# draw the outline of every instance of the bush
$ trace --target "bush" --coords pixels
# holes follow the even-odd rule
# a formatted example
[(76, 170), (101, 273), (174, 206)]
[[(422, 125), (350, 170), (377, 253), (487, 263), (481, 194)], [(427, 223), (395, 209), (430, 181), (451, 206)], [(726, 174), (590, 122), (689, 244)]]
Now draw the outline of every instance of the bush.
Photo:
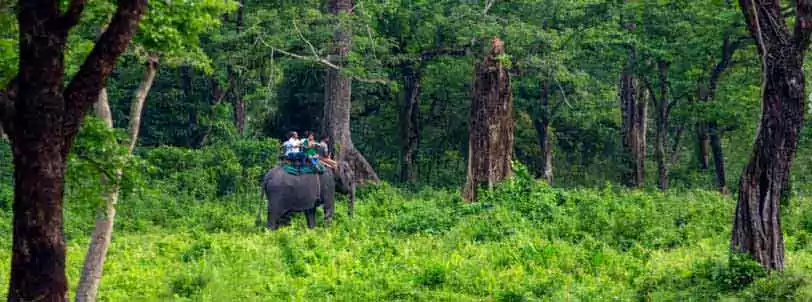
[[(271, 233), (254, 224), (257, 215), (264, 219), (264, 202), (257, 187), (260, 174), (275, 162), (276, 141), (245, 141), (196, 150), (162, 147), (141, 151), (142, 186), (123, 196), (118, 205), (118, 216), (100, 291), (100, 300), (267, 300), (533, 301), (544, 300), (631, 301), (712, 300), (812, 300), (812, 287), (804, 273), (812, 259), (809, 243), (811, 206), (804, 200), (792, 202), (784, 214), (787, 237), (787, 272), (769, 275), (750, 259), (728, 254), (731, 215), (735, 202), (714, 192), (698, 190), (672, 193), (633, 191), (609, 186), (597, 189), (558, 189), (536, 181), (518, 164), (515, 177), (480, 195), (483, 199), (471, 205), (463, 202), (458, 191), (429, 189), (411, 193), (384, 183), (359, 189), (355, 217), (346, 217), (346, 202), (338, 201), (334, 223), (308, 230), (302, 214), (293, 214), (290, 225)], [(69, 280), (77, 280), (98, 201), (94, 189), (99, 175), (86, 163), (74, 162), (70, 172), (66, 220)], [(11, 215), (0, 210), (1, 256), (10, 259)], [(0, 272), (7, 272), (10, 261), (0, 261)]]

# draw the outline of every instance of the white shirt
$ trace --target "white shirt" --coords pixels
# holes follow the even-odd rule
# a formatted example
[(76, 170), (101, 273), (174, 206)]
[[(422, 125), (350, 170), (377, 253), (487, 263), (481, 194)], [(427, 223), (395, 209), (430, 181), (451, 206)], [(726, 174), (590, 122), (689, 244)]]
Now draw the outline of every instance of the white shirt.
[(301, 140), (295, 139), (296, 138), (291, 138), (282, 144), (285, 155), (289, 155), (290, 153), (299, 152), (300, 152)]

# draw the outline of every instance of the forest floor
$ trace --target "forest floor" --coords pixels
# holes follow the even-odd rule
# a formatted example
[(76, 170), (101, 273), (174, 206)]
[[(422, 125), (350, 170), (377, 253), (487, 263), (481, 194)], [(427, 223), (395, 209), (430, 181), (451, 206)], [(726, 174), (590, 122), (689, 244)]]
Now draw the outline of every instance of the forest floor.
[[(786, 273), (767, 275), (752, 262), (729, 256), (728, 248), (734, 201), (707, 191), (689, 191), (664, 194), (653, 192), (634, 192), (612, 188), (581, 190), (553, 189), (539, 183), (517, 180), (507, 183), (475, 204), (464, 204), (455, 192), (429, 190), (408, 195), (386, 185), (360, 191), (354, 218), (347, 217), (345, 199), (341, 199), (335, 221), (326, 228), (320, 219), (317, 229), (307, 230), (302, 215), (296, 215), (289, 226), (272, 233), (255, 224), (260, 198), (258, 194), (235, 194), (218, 200), (194, 202), (156, 198), (142, 198), (121, 204), (119, 217), (100, 288), (99, 301), (586, 301), (753, 300), (770, 301), (812, 300), (812, 205), (806, 200), (795, 199), (782, 213), (787, 248)], [(68, 245), (68, 272), (72, 288), (77, 283), (93, 222), (82, 207), (70, 204), (66, 214)], [(0, 283), (7, 283), (10, 259), (10, 215), (6, 212), (0, 217), (3, 235), (0, 244)]]

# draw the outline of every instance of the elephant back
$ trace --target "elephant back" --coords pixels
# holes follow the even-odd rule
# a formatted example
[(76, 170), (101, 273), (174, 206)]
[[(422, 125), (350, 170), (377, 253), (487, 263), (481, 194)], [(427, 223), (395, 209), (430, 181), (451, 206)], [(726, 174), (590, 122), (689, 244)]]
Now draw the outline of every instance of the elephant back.
[(266, 176), (263, 183), (264, 190), (270, 202), (274, 203), (278, 206), (287, 210), (300, 211), (313, 208), (320, 195), (320, 183), (319, 174), (309, 174), (294, 175), (290, 174), (281, 166), (276, 166)]

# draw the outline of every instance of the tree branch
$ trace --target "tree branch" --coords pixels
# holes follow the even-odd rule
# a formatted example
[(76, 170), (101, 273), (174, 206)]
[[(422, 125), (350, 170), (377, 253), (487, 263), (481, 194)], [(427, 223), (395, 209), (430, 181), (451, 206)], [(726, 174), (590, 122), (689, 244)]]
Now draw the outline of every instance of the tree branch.
[(437, 57), (442, 55), (459, 56), (465, 56), (468, 51), (468, 47), (458, 48), (448, 48), (443, 47), (422, 51), (420, 54), (420, 61), (425, 62), (433, 59)]
[(677, 104), (679, 99), (678, 98), (674, 98), (669, 102), (668, 103), (666, 107), (666, 111), (670, 113), (676, 105)]
[(497, 0), (487, 0), (486, 2), (486, 6), (483, 10), (482, 14), (484, 15), (488, 12), (495, 2)]
[(561, 95), (562, 99), (554, 105), (554, 106), (550, 112), (549, 118), (553, 118), (561, 106), (563, 104), (567, 104), (568, 107), (572, 108), (568, 101), (566, 93), (563, 89), (560, 83), (555, 78), (553, 79)]
[[(85, 113), (97, 99), (101, 89), (106, 85), (106, 81), (114, 66), (117, 59), (126, 49), (137, 30), (140, 21), (147, 7), (147, 0), (118, 0), (118, 6), (115, 14), (106, 30), (99, 38), (93, 49), (77, 73), (68, 85), (64, 93), (67, 115), (64, 122), (64, 133), (67, 138), (72, 138), (78, 132), (78, 128)], [(66, 144), (66, 148), (70, 148), (70, 144)]]
[(68, 7), (67, 11), (62, 15), (58, 22), (58, 26), (62, 29), (66, 31), (75, 26), (80, 21), (81, 17), (86, 1), (87, 0), (71, 0)]
[[(271, 50), (293, 58), (317, 63), (338, 71), (343, 71), (343, 68), (334, 64), (328, 60), (324, 58), (317, 56), (305, 56), (293, 53), (277, 48), (266, 43), (262, 38), (258, 38), (258, 41), (263, 44), (267, 47), (271, 48)], [(382, 84), (386, 84), (390, 83), (390, 79), (374, 78), (363, 78), (355, 76), (352, 76), (352, 79), (360, 82), (369, 83)]]
[(812, 34), (812, 0), (796, 0), (796, 9), (795, 38), (796, 44), (803, 53), (809, 46), (810, 40), (810, 34)]
[(18, 78), (16, 75), (4, 90), (0, 94), (0, 126), (9, 138), (13, 140), (15, 132), (14, 129), (15, 101), (17, 97), (18, 87)]

